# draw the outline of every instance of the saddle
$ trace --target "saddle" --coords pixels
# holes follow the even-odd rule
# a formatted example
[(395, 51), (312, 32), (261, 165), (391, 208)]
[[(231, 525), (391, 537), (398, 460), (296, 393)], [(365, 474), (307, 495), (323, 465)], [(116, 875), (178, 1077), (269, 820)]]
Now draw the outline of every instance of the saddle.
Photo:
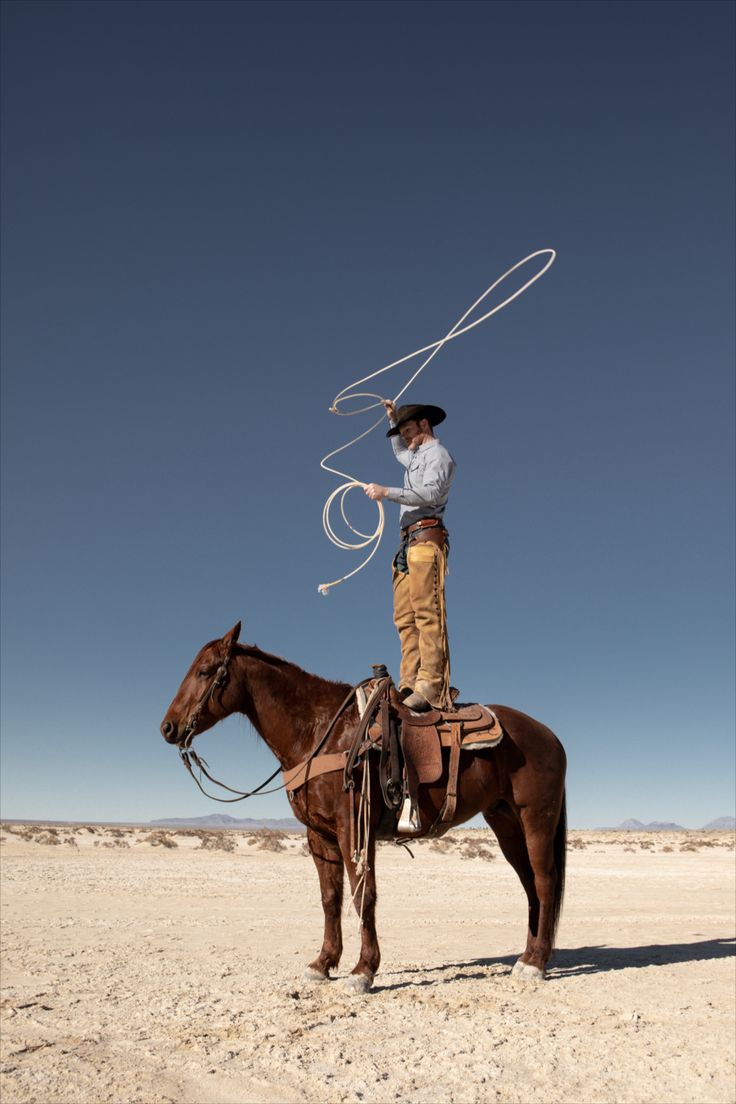
[(369, 736), (381, 743), (381, 767), (379, 775), (386, 805), (396, 810), (397, 773), (402, 775), (402, 813), (397, 827), (400, 834), (414, 833), (421, 830), (418, 812), (418, 790), (420, 785), (434, 783), (441, 777), (443, 769), (442, 747), (450, 748), (447, 790), (441, 812), (427, 834), (440, 836), (448, 828), (454, 816), (457, 802), (457, 787), (461, 751), (473, 752), (495, 747), (503, 737), (503, 731), (497, 718), (491, 710), (478, 703), (459, 705), (448, 711), (433, 710), (417, 713), (404, 707), (393, 686), (389, 690), (390, 712), (396, 719), (397, 737), (393, 742), (391, 728), (387, 733), (382, 716), (380, 725), (374, 724), (368, 730)]
[(451, 826), (457, 803), (457, 790), (461, 753), (472, 753), (495, 747), (503, 738), (503, 730), (495, 714), (489, 708), (477, 703), (459, 705), (448, 711), (433, 710), (418, 713), (404, 707), (390, 676), (367, 680), (355, 689), (361, 718), (348, 751), (319, 755), (282, 774), (290, 800), (305, 782), (324, 773), (343, 770), (345, 791), (354, 789), (353, 773), (356, 766), (367, 755), (378, 752), (380, 785), (387, 811), (393, 824), (392, 835), (417, 834), (423, 831), (417, 811), (419, 786), (436, 783), (443, 773), (442, 748), (449, 748), (448, 783), (441, 812), (424, 835), (440, 836)]

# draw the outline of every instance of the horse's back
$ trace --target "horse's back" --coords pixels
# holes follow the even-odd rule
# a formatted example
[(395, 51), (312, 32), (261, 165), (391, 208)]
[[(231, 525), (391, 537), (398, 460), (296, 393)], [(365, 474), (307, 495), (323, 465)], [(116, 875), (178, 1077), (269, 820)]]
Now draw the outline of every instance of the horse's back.
[(525, 757), (537, 760), (541, 758), (557, 764), (564, 770), (566, 763), (565, 751), (559, 739), (554, 732), (540, 721), (511, 707), (493, 704), (488, 706), (496, 715), (507, 736)]

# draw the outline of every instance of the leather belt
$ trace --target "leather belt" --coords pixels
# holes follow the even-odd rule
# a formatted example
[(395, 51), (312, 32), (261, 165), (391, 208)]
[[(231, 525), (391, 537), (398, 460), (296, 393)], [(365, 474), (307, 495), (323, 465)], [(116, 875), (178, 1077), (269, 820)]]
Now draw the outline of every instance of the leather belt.
[(415, 523), (402, 529), (402, 534), (405, 539), (414, 533), (424, 529), (435, 528), (440, 527), (444, 528), (444, 524), (442, 520), (438, 518), (421, 519)]

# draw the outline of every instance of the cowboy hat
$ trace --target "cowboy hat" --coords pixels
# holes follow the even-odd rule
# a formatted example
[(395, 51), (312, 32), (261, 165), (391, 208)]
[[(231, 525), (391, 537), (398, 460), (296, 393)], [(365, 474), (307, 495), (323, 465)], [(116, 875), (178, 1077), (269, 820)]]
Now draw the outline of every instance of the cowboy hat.
[(398, 434), (402, 425), (411, 420), (419, 422), (423, 419), (427, 419), (432, 427), (441, 423), (446, 417), (445, 411), (434, 405), (401, 405), (396, 412), (396, 424), (387, 432), (386, 436), (390, 437)]

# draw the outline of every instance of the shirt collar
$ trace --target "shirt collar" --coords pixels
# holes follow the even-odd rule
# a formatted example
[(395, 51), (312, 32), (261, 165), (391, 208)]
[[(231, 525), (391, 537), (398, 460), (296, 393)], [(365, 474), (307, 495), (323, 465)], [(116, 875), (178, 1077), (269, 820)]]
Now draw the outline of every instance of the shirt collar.
[(415, 451), (417, 453), (421, 452), (439, 443), (439, 438), (433, 436), (432, 438), (418, 447)]

